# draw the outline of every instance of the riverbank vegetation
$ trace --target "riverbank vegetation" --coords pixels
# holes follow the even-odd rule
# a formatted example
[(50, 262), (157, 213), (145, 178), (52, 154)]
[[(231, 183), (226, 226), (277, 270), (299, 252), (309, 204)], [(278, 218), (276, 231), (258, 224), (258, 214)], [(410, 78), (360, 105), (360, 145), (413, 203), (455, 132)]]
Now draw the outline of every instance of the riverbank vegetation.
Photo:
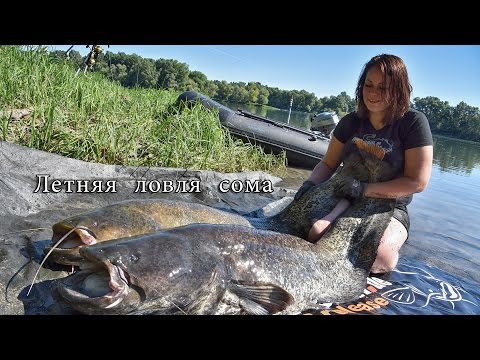
[(27, 49), (16, 46), (0, 46), (0, 135), (3, 140), (81, 160), (107, 164), (119, 164), (129, 166), (152, 166), (209, 170), (228, 172), (259, 170), (281, 175), (286, 169), (285, 154), (278, 155), (264, 154), (259, 147), (236, 140), (221, 126), (216, 112), (205, 108), (199, 104), (192, 107), (177, 107), (175, 102), (180, 92), (176, 89), (169, 89), (134, 86), (126, 87), (109, 79), (99, 72), (76, 73), (76, 68), (69, 62), (53, 57), (41, 47)]
[[(334, 96), (318, 98), (312, 93), (302, 90), (283, 90), (267, 86), (257, 82), (230, 82), (215, 80), (209, 80), (201, 71), (190, 71), (187, 64), (171, 59), (153, 59), (143, 58), (135, 54), (116, 53), (108, 52), (99, 54), (94, 67), (94, 71), (102, 74), (107, 78), (129, 88), (136, 87), (166, 89), (182, 92), (186, 90), (192, 90), (200, 92), (219, 102), (246, 103), (252, 103), (260, 105), (267, 105), (281, 109), (289, 109), (291, 99), (293, 98), (292, 110), (313, 113), (328, 111), (336, 112), (340, 117), (355, 109), (355, 100), (344, 92)], [(433, 96), (422, 98), (417, 97), (413, 99), (411, 106), (425, 113), (429, 121), (433, 133), (471, 141), (480, 142), (480, 109), (461, 102), (457, 106), (452, 106), (447, 102)], [(68, 61), (74, 69), (80, 67), (85, 60), (77, 50), (71, 50)], [(67, 62), (65, 53), (61, 51), (52, 51), (50, 56)]]

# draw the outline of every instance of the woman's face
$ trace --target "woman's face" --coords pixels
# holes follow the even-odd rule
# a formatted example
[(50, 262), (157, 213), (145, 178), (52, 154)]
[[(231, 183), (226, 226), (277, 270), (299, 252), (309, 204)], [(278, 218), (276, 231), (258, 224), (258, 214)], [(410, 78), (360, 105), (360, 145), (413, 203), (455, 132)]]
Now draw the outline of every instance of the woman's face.
[(385, 84), (384, 81), (383, 74), (378, 66), (373, 66), (367, 73), (365, 82), (363, 88), (363, 99), (366, 106), (370, 113), (380, 113), (385, 111), (389, 106), (386, 100), (386, 93), (388, 90), (390, 84), (390, 80), (388, 76), (385, 77)]

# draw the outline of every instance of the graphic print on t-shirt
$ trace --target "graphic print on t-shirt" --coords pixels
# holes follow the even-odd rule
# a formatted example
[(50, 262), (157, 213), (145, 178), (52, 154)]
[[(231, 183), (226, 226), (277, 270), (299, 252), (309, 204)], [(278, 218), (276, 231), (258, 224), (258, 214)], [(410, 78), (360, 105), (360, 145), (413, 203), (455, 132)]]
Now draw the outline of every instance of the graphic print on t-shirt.
[(393, 143), (391, 140), (383, 138), (376, 138), (376, 134), (365, 134), (362, 139), (355, 137), (352, 138), (352, 143), (354, 143), (357, 147), (359, 149), (374, 155), (379, 159), (383, 161), (385, 154), (392, 152), (393, 148)]

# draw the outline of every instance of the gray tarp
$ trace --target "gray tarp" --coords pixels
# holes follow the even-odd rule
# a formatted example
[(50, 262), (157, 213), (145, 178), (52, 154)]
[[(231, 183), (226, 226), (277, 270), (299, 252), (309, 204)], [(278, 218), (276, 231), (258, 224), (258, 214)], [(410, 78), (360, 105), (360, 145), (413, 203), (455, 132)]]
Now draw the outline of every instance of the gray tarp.
[[(243, 183), (268, 180), (274, 185), (282, 179), (262, 172), (252, 172), (225, 174), (217, 172), (164, 168), (129, 167), (84, 162), (41, 151), (32, 149), (1, 141), (0, 146), (0, 283), (1, 290), (0, 305), (0, 314), (36, 314), (63, 313), (64, 311), (53, 304), (54, 300), (50, 296), (52, 282), (48, 280), (66, 276), (67, 272), (42, 268), (32, 291), (27, 298), (26, 293), (42, 259), (44, 249), (52, 237), (51, 225), (65, 218), (92, 209), (127, 199), (142, 198), (156, 198), (173, 199), (204, 204), (241, 213), (246, 213), (293, 194), (292, 190), (274, 187), (274, 193), (230, 192), (223, 193), (219, 191), (219, 183), (223, 180), (239, 180)], [(135, 192), (138, 180), (155, 181), (173, 180), (175, 185), (183, 179), (188, 184), (197, 179), (200, 183), (200, 193)], [(107, 181), (115, 181), (117, 192), (68, 192), (64, 180), (83, 181), (99, 181), (104, 191)], [(60, 180), (61, 186), (57, 186), (60, 192), (43, 192), (43, 187), (36, 193), (39, 177), (47, 175), (50, 185), (53, 180)], [(37, 228), (45, 228), (45, 230), (31, 231)]]

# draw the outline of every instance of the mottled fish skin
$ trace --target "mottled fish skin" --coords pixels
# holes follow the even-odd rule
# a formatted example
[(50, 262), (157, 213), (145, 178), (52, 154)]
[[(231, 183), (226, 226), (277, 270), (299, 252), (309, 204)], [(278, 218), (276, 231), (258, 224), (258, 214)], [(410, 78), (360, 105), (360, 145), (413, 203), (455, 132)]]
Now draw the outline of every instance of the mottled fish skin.
[[(100, 242), (154, 232), (193, 223), (206, 223), (235, 224), (247, 226), (251, 226), (247, 220), (242, 216), (210, 207), (205, 205), (159, 199), (148, 199), (146, 200), (129, 200), (117, 203), (65, 219), (53, 225), (52, 246), (63, 236), (72, 229), (79, 226), (89, 230), (77, 229), (55, 249), (49, 257), (50, 261), (66, 265), (77, 265), (81, 258), (78, 249), (86, 244), (80, 238), (90, 235), (96, 242)], [(51, 247), (44, 250), (47, 254)]]
[[(235, 225), (196, 223), (161, 231), (103, 242), (80, 249), (81, 270), (58, 282), (58, 292), (74, 309), (87, 314), (142, 314), (146, 313), (165, 314), (177, 313), (196, 314), (286, 314), (297, 313), (321, 303), (354, 301), (363, 293), (369, 271), (375, 259), (379, 240), (389, 223), (396, 200), (361, 198), (337, 219), (334, 226), (316, 244), (312, 244), (295, 235)], [(363, 181), (387, 180), (392, 173), (387, 165), (367, 154), (360, 154), (358, 161), (349, 163), (336, 177), (345, 172)], [(288, 215), (296, 210), (304, 215), (320, 204), (314, 196), (304, 196), (304, 206), (295, 203), (269, 220), (289, 221)], [(310, 191), (318, 197), (333, 186), (335, 177), (331, 182), (317, 186)], [(362, 178), (362, 171), (369, 174)]]
[(286, 233), (307, 239), (308, 233), (315, 220), (322, 218), (332, 211), (335, 206), (341, 199), (335, 196), (333, 190), (336, 185), (343, 176), (351, 176), (363, 182), (374, 182), (390, 180), (395, 174), (394, 169), (386, 162), (378, 160), (375, 156), (366, 152), (360, 150), (359, 152), (354, 152), (350, 154), (343, 167), (336, 172), (330, 179), (311, 188), (301, 197), (297, 200), (292, 201), (286, 208), (274, 216), (261, 218), (246, 217), (255, 228), (269, 230)]
[(345, 302), (357, 299), (363, 292), (370, 267), (375, 259), (378, 242), (392, 215), (395, 201), (380, 199), (370, 199), (354, 204), (345, 216), (339, 217), (336, 225), (316, 245), (292, 235), (234, 225), (206, 224), (194, 224), (124, 239), (119, 239), (81, 248), (80, 253), (84, 260), (80, 271), (58, 282), (58, 290), (61, 297), (77, 310), (86, 314), (183, 314), (276, 314), (295, 314), (324, 302)]
[[(69, 231), (75, 227), (81, 227), (85, 229), (77, 229), (55, 249), (49, 256), (50, 261), (66, 265), (77, 265), (81, 259), (79, 255), (79, 247), (91, 244), (82, 239), (94, 239), (93, 243), (154, 232), (194, 223), (210, 223), (252, 226), (256, 228), (290, 234), (307, 239), (308, 232), (314, 221), (327, 215), (335, 206), (340, 199), (333, 194), (333, 189), (341, 176), (348, 175), (355, 177), (361, 181), (367, 181), (371, 182), (387, 180), (392, 173), (387, 163), (379, 161), (371, 155), (362, 151), (358, 153), (353, 153), (339, 172), (329, 180), (310, 189), (304, 196), (288, 205), (284, 210), (274, 216), (261, 218), (242, 216), (210, 207), (205, 205), (159, 199), (137, 200), (129, 200), (117, 203), (65, 219), (53, 225), (52, 246)], [(52, 247), (47, 247), (45, 253), (50, 251)]]

